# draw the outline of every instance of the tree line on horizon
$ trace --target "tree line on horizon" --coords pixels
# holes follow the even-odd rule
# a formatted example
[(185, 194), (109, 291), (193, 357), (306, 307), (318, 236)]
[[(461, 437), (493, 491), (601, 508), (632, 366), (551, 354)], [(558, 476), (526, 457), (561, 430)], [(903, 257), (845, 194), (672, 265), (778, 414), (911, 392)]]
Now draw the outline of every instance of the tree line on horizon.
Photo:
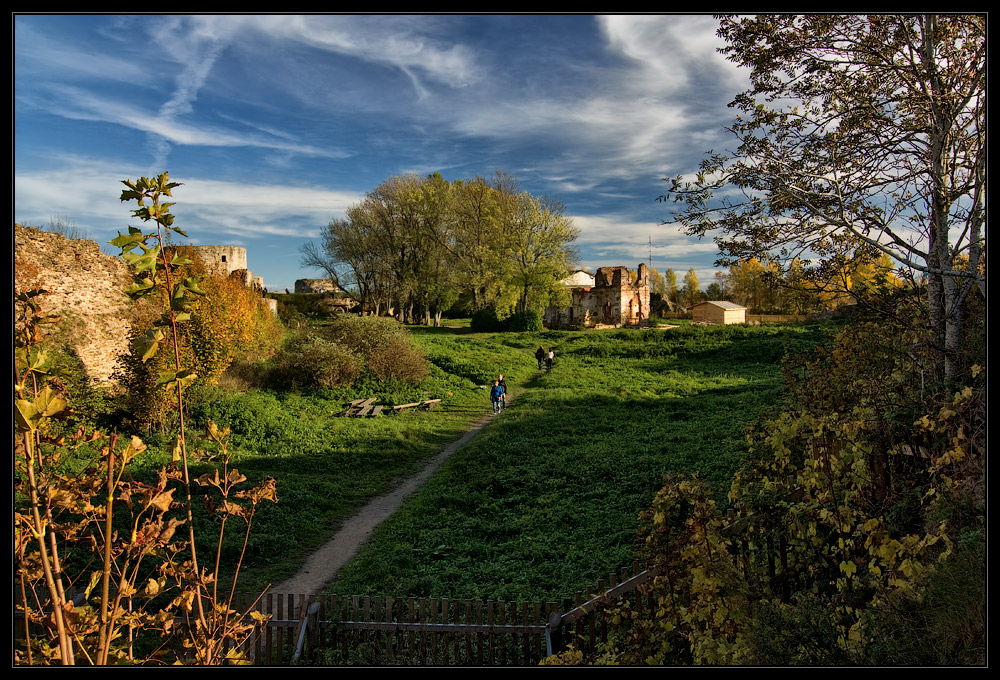
[(679, 282), (675, 271), (670, 267), (661, 274), (655, 267), (650, 270), (650, 291), (652, 305), (671, 312), (687, 310), (703, 301), (730, 301), (745, 307), (752, 314), (811, 314), (835, 309), (841, 305), (850, 304), (867, 292), (875, 290), (891, 291), (910, 284), (886, 254), (857, 254), (851, 257), (844, 257), (824, 263), (820, 266), (808, 266), (799, 259), (793, 260), (783, 267), (777, 261), (750, 257), (731, 265), (727, 271), (717, 271), (712, 281), (702, 290), (694, 268), (690, 268)]

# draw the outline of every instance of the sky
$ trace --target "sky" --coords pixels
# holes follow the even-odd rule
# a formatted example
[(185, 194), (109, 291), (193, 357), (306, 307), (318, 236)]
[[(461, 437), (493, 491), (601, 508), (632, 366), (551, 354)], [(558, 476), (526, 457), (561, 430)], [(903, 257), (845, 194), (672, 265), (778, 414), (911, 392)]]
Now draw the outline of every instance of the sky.
[(322, 228), (389, 176), (438, 172), (448, 180), (491, 177), (498, 169), (516, 177), (524, 191), (561, 200), (579, 230), (579, 265), (590, 268), (648, 262), (662, 272), (671, 267), (679, 277), (694, 267), (703, 288), (713, 279), (716, 244), (686, 236), (672, 221), (671, 204), (656, 201), (668, 188), (662, 178), (694, 173), (707, 152), (732, 149), (736, 142), (724, 129), (734, 118), (727, 104), (748, 85), (747, 75), (718, 54), (717, 22), (710, 15), (294, 15), (13, 15), (14, 222), (42, 227), (61, 221), (103, 244), (131, 225), (142, 226), (119, 199), (123, 180), (169, 172), (171, 180), (184, 183), (173, 193), (175, 222), (195, 245), (246, 246), (248, 265), (269, 290), (293, 289), (296, 278), (321, 278), (323, 272), (301, 266), (300, 245), (319, 239)]

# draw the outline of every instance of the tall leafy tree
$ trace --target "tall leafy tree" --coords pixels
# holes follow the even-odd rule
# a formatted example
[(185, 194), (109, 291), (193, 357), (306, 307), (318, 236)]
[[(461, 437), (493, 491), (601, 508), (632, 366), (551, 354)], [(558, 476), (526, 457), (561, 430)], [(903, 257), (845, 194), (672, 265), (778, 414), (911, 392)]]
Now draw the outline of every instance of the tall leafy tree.
[(670, 310), (674, 312), (674, 308), (679, 302), (679, 291), (676, 274), (672, 268), (668, 268), (664, 275), (664, 284), (665, 286), (664, 297)]
[(425, 178), (408, 175), (388, 178), (347, 211), (344, 219), (333, 220), (324, 231), (322, 245), (308, 244), (301, 249), (303, 265), (324, 269), (333, 281), (357, 295), (365, 312), (395, 311), (402, 320), (412, 320), (419, 310), (427, 323), (439, 323), (442, 312), (467, 292), (476, 311), (489, 307), (501, 313), (545, 307), (575, 259), (571, 244), (579, 234), (557, 200), (535, 197), (519, 189), (515, 179), (499, 171), (491, 181), (482, 177), (450, 183), (436, 173)]
[(700, 285), (694, 268), (692, 266), (683, 278), (683, 287), (681, 292), (685, 305), (689, 308), (702, 301), (704, 295), (700, 289)]
[(718, 301), (730, 300), (731, 294), (731, 284), (729, 275), (724, 272), (716, 271), (713, 282), (709, 284), (706, 290), (706, 294), (709, 300)]
[(423, 257), (418, 264), (417, 273), (418, 286), (416, 292), (417, 304), (423, 311), (425, 324), (430, 326), (432, 317), (434, 325), (440, 325), (442, 314), (458, 300), (460, 292), (453, 270), (453, 259), (444, 244), (451, 224), (450, 217), (451, 184), (438, 173), (434, 173), (416, 185), (416, 196), (421, 208), (421, 232)]
[[(721, 17), (719, 34), (728, 44), (722, 51), (730, 60), (750, 70), (751, 87), (732, 102), (739, 114), (731, 129), (740, 144), (733, 155), (709, 154), (694, 179), (673, 178), (669, 193), (684, 206), (677, 217), (691, 235), (717, 234), (723, 265), (752, 256), (825, 257), (866, 250), (883, 253), (925, 277), (931, 345), (940, 379), (957, 377), (967, 298), (976, 287), (985, 297), (986, 79), (985, 15), (760, 15)], [(742, 189), (742, 200), (713, 199), (713, 193), (729, 185)]]
[(478, 310), (493, 305), (500, 296), (508, 263), (499, 252), (500, 220), (500, 208), (497, 192), (484, 177), (477, 177), (471, 180), (454, 182), (451, 209), (451, 227), (443, 243), (456, 262), (456, 274), (461, 286), (472, 294), (474, 308)]
[(568, 244), (576, 239), (579, 231), (565, 215), (563, 204), (552, 199), (538, 199), (525, 192), (520, 192), (510, 198), (511, 209), (505, 212), (510, 224), (505, 243), (501, 244), (504, 250), (509, 250), (513, 266), (511, 283), (517, 290), (517, 311), (544, 308), (554, 288), (558, 286), (573, 263), (575, 253)]

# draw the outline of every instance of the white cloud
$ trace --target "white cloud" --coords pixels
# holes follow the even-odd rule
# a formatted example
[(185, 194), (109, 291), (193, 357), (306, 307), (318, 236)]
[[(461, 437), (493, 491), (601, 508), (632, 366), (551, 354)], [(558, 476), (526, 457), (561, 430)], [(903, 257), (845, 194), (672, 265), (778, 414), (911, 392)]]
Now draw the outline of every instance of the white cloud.
[(369, 62), (398, 68), (410, 76), (418, 90), (423, 89), (416, 74), (422, 74), (431, 80), (453, 87), (462, 87), (478, 81), (481, 77), (473, 51), (462, 44), (446, 44), (420, 32), (427, 19), (419, 17), (367, 16), (257, 16), (247, 18), (248, 25), (252, 25), (256, 32), (277, 39), (294, 41), (326, 51), (354, 57)]
[(250, 236), (271, 235), (312, 238), (318, 236), (319, 230), (335, 217), (342, 216), (348, 207), (364, 198), (363, 193), (325, 190), (318, 188), (275, 185), (250, 185), (212, 180), (192, 179), (185, 182), (182, 206), (178, 204), (176, 214), (197, 216), (198, 220), (221, 232)]
[(718, 250), (714, 242), (701, 240), (685, 235), (677, 225), (664, 225), (653, 222), (648, 223), (632, 222), (615, 215), (573, 216), (574, 225), (581, 231), (577, 244), (595, 249), (612, 250), (643, 260), (649, 256), (651, 239), (653, 256), (658, 259), (683, 257), (698, 254), (711, 254)]
[[(52, 113), (71, 119), (97, 121), (115, 124), (153, 134), (172, 143), (193, 146), (224, 147), (256, 147), (297, 153), (320, 157), (343, 158), (350, 155), (334, 149), (323, 148), (305, 144), (296, 144), (286, 141), (287, 135), (277, 139), (262, 134), (242, 134), (212, 126), (183, 123), (171, 115), (152, 114), (131, 104), (111, 99), (73, 87), (54, 85), (53, 89), (58, 95), (59, 106), (47, 109)], [(152, 165), (159, 166), (166, 165), (163, 158), (158, 158)]]
[[(176, 225), (188, 233), (193, 242), (211, 243), (213, 234), (222, 233), (250, 238), (272, 235), (291, 237), (315, 237), (328, 221), (343, 214), (347, 207), (363, 198), (360, 192), (333, 191), (321, 188), (278, 185), (247, 184), (173, 176), (171, 180), (180, 182), (184, 185), (174, 190)], [(134, 167), (125, 168), (79, 158), (65, 158), (59, 170), (19, 173), (14, 178), (16, 220), (35, 225), (47, 224), (52, 215), (63, 215), (69, 221), (89, 230), (97, 237), (105, 232), (113, 236), (116, 229), (124, 231), (127, 225), (140, 226), (129, 214), (134, 204), (123, 204), (119, 199), (123, 186), (120, 180), (148, 174), (148, 170)]]
[(127, 83), (132, 87), (141, 87), (149, 82), (149, 75), (141, 61), (77, 46), (70, 41), (35, 30), (32, 25), (15, 17), (15, 32), (14, 55), (17, 73), (29, 79), (57, 79), (64, 82), (95, 81), (113, 81)]
[(704, 15), (659, 15), (655, 16), (615, 15), (600, 17), (600, 24), (610, 47), (639, 64), (639, 70), (632, 76), (643, 81), (655, 82), (659, 90), (667, 94), (679, 92), (687, 88), (716, 84), (698, 82), (698, 78), (709, 72), (717, 79), (724, 79), (733, 89), (743, 89), (747, 78), (716, 50), (725, 44), (715, 33), (719, 24), (713, 17)]

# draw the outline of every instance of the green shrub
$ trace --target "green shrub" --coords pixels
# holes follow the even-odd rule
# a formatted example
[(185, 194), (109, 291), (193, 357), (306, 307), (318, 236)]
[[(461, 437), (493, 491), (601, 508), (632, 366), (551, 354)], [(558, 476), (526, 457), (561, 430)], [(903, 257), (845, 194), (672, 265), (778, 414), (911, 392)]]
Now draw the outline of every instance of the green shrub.
[(386, 317), (365, 316), (361, 317), (344, 314), (338, 316), (326, 330), (326, 335), (333, 341), (345, 347), (361, 357), (366, 365), (382, 380), (395, 380), (417, 384), (428, 375), (429, 368), (427, 360), (414, 345), (405, 327), (393, 319)]
[(428, 362), (420, 352), (415, 349), (407, 338), (403, 337), (390, 338), (384, 345), (373, 348), (367, 358), (368, 367), (383, 381), (392, 380), (417, 384), (430, 374)]
[(389, 317), (360, 317), (344, 314), (339, 316), (328, 326), (300, 334), (288, 342), (275, 362), (271, 383), (276, 387), (295, 390), (308, 389), (330, 389), (355, 384), (366, 369), (380, 381), (391, 381), (417, 384), (429, 375), (429, 362), (413, 344), (405, 327)]
[(312, 333), (307, 333), (297, 336), (287, 343), (275, 362), (273, 379), (279, 386), (294, 390), (318, 388), (332, 388), (350, 384), (356, 380), (364, 367), (363, 359), (349, 348)]
[(524, 311), (515, 313), (503, 321), (502, 325), (504, 331), (517, 332), (539, 331), (543, 330), (543, 318), (541, 312), (534, 310), (526, 310)]
[(375, 350), (396, 338), (407, 338), (406, 328), (394, 319), (389, 317), (365, 316), (358, 316), (346, 314), (341, 314), (336, 316), (331, 324), (323, 329), (324, 335), (333, 341), (348, 347), (362, 356), (367, 357)]
[(476, 332), (496, 332), (502, 330), (500, 322), (494, 309), (490, 308), (486, 308), (473, 313), (470, 324), (471, 329)]

